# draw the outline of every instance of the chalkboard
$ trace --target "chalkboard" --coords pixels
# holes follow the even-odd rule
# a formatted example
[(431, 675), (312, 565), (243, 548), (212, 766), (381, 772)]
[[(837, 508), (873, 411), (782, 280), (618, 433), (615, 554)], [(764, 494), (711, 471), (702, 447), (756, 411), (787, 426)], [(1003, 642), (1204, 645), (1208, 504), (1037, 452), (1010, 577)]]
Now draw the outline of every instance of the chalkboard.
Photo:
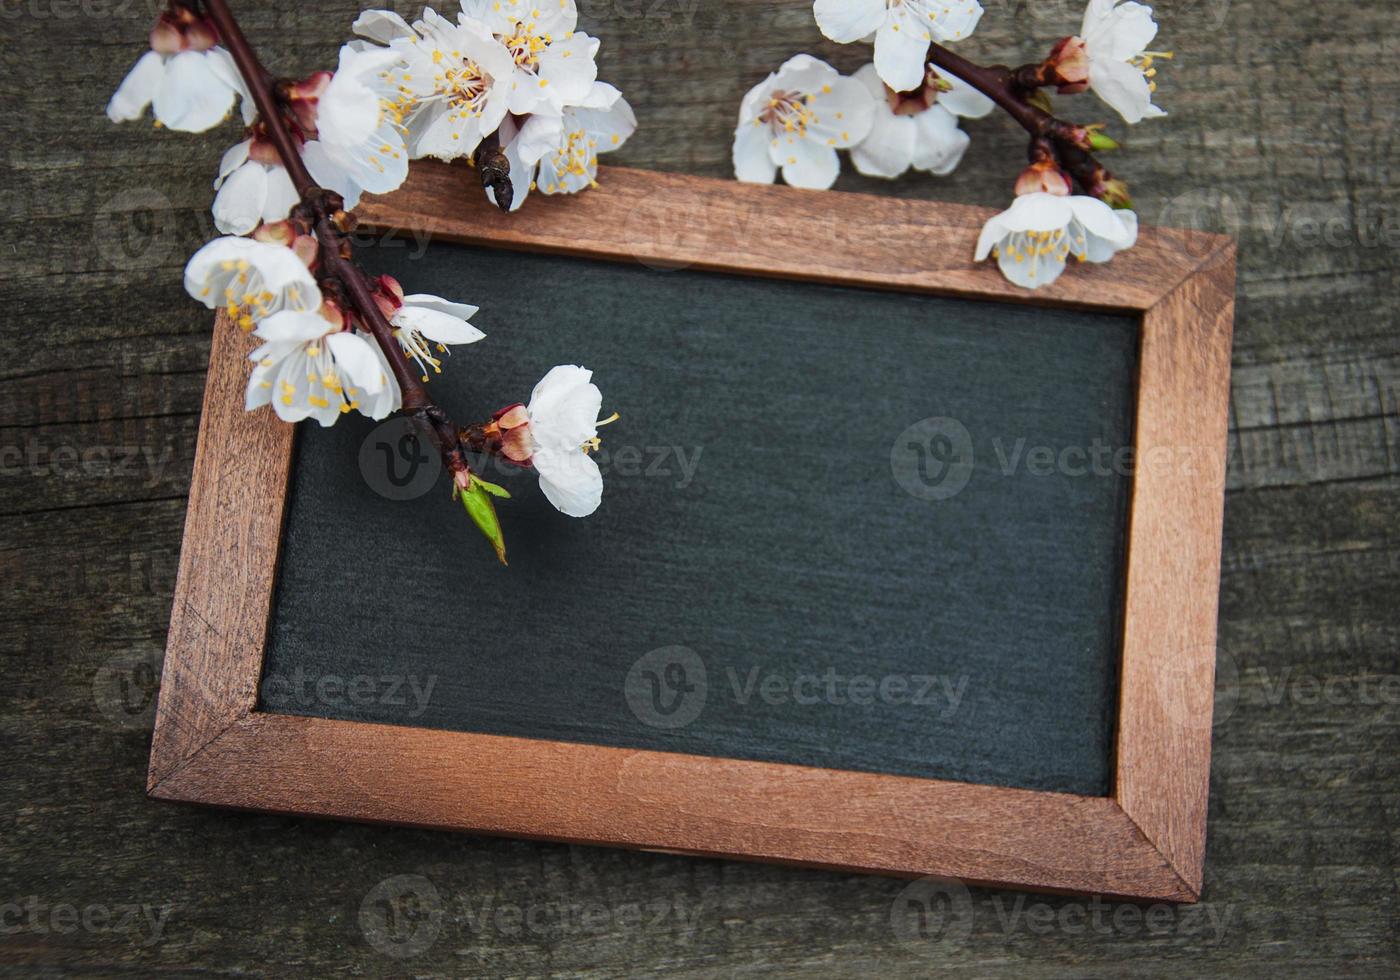
[(448, 480), (402, 420), (379, 423), (351, 415), (330, 429), (300, 426), (258, 708), (262, 711), (717, 756), (1104, 796), (1112, 783), (1139, 318), (816, 284), (440, 244), (419, 250), (411, 239), (364, 251), (365, 263), (419, 291), (477, 304), (485, 341), (455, 351), (430, 383), (436, 398), (463, 422), (527, 397), (552, 364), (584, 363), (620, 420), (602, 430), (603, 506), (583, 521), (553, 511), (530, 473), (483, 462), (484, 474), (515, 494), (500, 506), (511, 565), (503, 569), (450, 496)]

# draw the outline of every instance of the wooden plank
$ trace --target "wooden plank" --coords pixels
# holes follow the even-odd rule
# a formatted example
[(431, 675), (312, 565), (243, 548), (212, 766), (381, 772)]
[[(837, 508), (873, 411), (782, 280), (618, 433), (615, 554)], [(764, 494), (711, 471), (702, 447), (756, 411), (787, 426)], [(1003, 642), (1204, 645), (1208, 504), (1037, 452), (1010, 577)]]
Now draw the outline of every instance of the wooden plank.
[(825, 770), (768, 763), (257, 713), (237, 722), (154, 789), (158, 797), (238, 807), (583, 843), (595, 843), (906, 876), (946, 874), (967, 881), (1176, 901), (1196, 898), (1113, 800), (943, 781)]
[(1131, 510), (1119, 719), (1116, 800), (1196, 893), (1201, 889), (1205, 849), (1218, 588), (1225, 475), (1226, 409), (1232, 324), (1235, 261), (1233, 246), (1226, 246), (1144, 317), (1140, 368), (1133, 500)]
[(686, 267), (881, 288), (934, 292), (1015, 302), (1127, 311), (1149, 309), (1221, 242), (1208, 233), (1144, 228), (1135, 248), (1119, 256), (1111, 266), (1081, 266), (1049, 287), (1031, 293), (1007, 282), (992, 264), (972, 262), (978, 232), (992, 210), (946, 205), (934, 211), (919, 203), (748, 184), (613, 167), (600, 169), (598, 190), (577, 196), (538, 196), (530, 208), (505, 216), (478, 195), (463, 196), (464, 170), (460, 167), (422, 160), (400, 191), (364, 202), (356, 214), (374, 232), (467, 243), (637, 261), (662, 268)]
[(200, 426), (200, 453), (196, 456), (162, 678), (162, 691), (152, 740), (149, 786), (153, 787), (222, 730), (253, 708), (275, 572), (294, 430), (266, 412), (250, 413), (243, 410), (243, 394), (247, 381), (246, 356), (253, 343), (220, 312), (215, 323), (209, 374)]

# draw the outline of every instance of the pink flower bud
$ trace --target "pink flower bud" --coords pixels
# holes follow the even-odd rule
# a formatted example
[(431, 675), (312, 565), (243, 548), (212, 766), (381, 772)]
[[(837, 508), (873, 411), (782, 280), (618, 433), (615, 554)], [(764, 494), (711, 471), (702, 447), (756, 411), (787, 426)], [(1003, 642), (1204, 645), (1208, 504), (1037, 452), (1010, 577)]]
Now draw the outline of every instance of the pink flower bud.
[(318, 71), (298, 82), (287, 84), (283, 89), (287, 104), (294, 115), (299, 126), (307, 138), (313, 138), (317, 132), (317, 124), (319, 99), (330, 83), (333, 73), (329, 71)]
[(337, 331), (344, 330), (346, 326), (346, 316), (334, 299), (324, 298), (322, 304), (318, 311), (319, 315), (333, 326)]
[(290, 247), (307, 268), (314, 271), (319, 262), (320, 247), (319, 242), (314, 235), (306, 234), (297, 234)]
[(149, 36), (149, 42), (152, 50), (160, 54), (171, 55), (185, 51), (207, 51), (218, 43), (217, 29), (208, 19), (185, 7), (175, 7), (160, 14)]
[(1014, 190), (1017, 196), (1040, 192), (1047, 193), (1058, 196), (1069, 196), (1073, 190), (1069, 176), (1054, 163), (1048, 160), (1042, 160), (1026, 168), (1017, 179)]
[(262, 223), (252, 232), (251, 236), (254, 240), (270, 244), (280, 245), (286, 247), (291, 247), (296, 235), (290, 221), (285, 220), (269, 223)]
[(1064, 38), (1055, 45), (1046, 61), (1050, 81), (1057, 85), (1060, 94), (1074, 94), (1086, 90), (1089, 83), (1089, 59), (1087, 45), (1083, 38), (1073, 36)]

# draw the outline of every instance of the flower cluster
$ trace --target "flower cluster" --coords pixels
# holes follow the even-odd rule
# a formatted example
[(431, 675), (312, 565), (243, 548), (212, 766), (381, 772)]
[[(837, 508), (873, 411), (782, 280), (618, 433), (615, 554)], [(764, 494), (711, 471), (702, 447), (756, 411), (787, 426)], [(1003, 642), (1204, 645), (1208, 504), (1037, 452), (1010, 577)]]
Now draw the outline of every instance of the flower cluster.
[[(1130, 206), (1125, 186), (1097, 164), (1089, 151), (1117, 148), (1098, 126), (1075, 127), (1053, 117), (1041, 89), (1051, 86), (1063, 95), (1092, 90), (1130, 124), (1166, 114), (1151, 101), (1156, 88), (1154, 62), (1172, 55), (1148, 50), (1157, 30), (1151, 8), (1132, 1), (1090, 0), (1078, 34), (1060, 40), (1042, 63), (1015, 70), (983, 69), (949, 53), (940, 45), (968, 38), (984, 13), (977, 0), (814, 0), (813, 12), (821, 33), (836, 43), (872, 42), (874, 59), (849, 77), (807, 54), (795, 56), (748, 92), (741, 105), (733, 145), (734, 174), (741, 181), (770, 183), (781, 173), (787, 184), (808, 189), (829, 189), (840, 173), (838, 150), (846, 148), (857, 171), (870, 177), (897, 178), (911, 169), (945, 177), (956, 169), (971, 142), (959, 121), (985, 117), (997, 106), (991, 94), (1022, 109), (1016, 119), (1031, 132), (1033, 166), (1017, 181), (1015, 205), (989, 222), (976, 256), (979, 261), (995, 251), (1003, 271), (1015, 283), (1032, 288), (1054, 282), (1070, 253), (1085, 261), (1103, 261), (1136, 241), (1136, 217), (1130, 212), (1102, 214)], [(1072, 179), (1085, 188), (1086, 196), (1071, 197)], [(937, 50), (950, 55), (935, 65)], [(1072, 178), (1058, 165), (1061, 161), (1074, 172)]]
[[(244, 138), (224, 153), (214, 184), (213, 216), (222, 235), (199, 249), (185, 266), (185, 289), (257, 340), (244, 401), (248, 411), (266, 406), (288, 423), (311, 419), (326, 427), (352, 412), (378, 420), (407, 408), (452, 469), (454, 492), (504, 561), (504, 543), (491, 499), (510, 495), (472, 473), (463, 436), (421, 387), (440, 372), (451, 348), (478, 343), (486, 335), (471, 322), (478, 308), (430, 294), (408, 294), (392, 276), (371, 277), (354, 264), (348, 233), (355, 221), (348, 213), (365, 193), (389, 193), (405, 181), (411, 159), (472, 160), (485, 139), (509, 161), (514, 200), (497, 202), (518, 208), (533, 189), (548, 194), (574, 193), (595, 184), (598, 155), (618, 148), (637, 127), (632, 111), (617, 89), (597, 79), (597, 40), (577, 30), (575, 0), (560, 0), (545, 11), (516, 0), (464, 0), (454, 21), (427, 9), (412, 25), (390, 10), (368, 10), (353, 25), (360, 38), (341, 47), (337, 67), (299, 79), (273, 80), (259, 64), (223, 0), (173, 0), (150, 34), (150, 45), (111, 98), (106, 112), (114, 122), (137, 120), (150, 108), (158, 125), (198, 133), (221, 123), (240, 101)], [(536, 470), (546, 498), (565, 514), (584, 517), (599, 507), (602, 475), (587, 454), (597, 446), (601, 395), (586, 369), (566, 364), (547, 373), (527, 405), (503, 410), (489, 423), (500, 437), (493, 449), (509, 462)]]
[[(410, 25), (393, 11), (367, 11), (354, 23), (355, 32), (397, 55), (397, 63), (386, 77), (397, 92), (396, 107), (408, 137), (411, 158), (469, 159), (484, 139), (495, 134), (511, 165), (512, 197), (510, 210), (518, 209), (533, 189), (546, 194), (575, 193), (595, 184), (599, 154), (618, 149), (637, 128), (634, 113), (617, 88), (597, 79), (598, 40), (578, 30), (575, 0), (535, 5), (519, 0), (462, 0), (462, 9), (454, 22), (425, 9), (422, 19)], [(494, 189), (487, 192), (495, 204)]]
[[(427, 8), (412, 25), (390, 10), (369, 10), (352, 27), (361, 38), (342, 47), (337, 68), (278, 87), (292, 138), (318, 185), (340, 194), (347, 208), (354, 208), (363, 193), (387, 193), (403, 184), (410, 159), (470, 159), (484, 139), (496, 134), (511, 164), (515, 210), (535, 188), (546, 194), (575, 193), (595, 184), (599, 154), (619, 149), (637, 128), (633, 110), (616, 88), (597, 79), (598, 40), (578, 30), (576, 0), (533, 6), (521, 0), (463, 0), (455, 20)], [(258, 120), (245, 85), (207, 18), (181, 6), (163, 15), (151, 34), (151, 49), (135, 65), (107, 106), (112, 121), (133, 121), (151, 107), (158, 125), (196, 133), (221, 123), (241, 96), (247, 135), (226, 153), (216, 181), (215, 222), (221, 232), (245, 236), (261, 223), (283, 220), (296, 200), (296, 192), (268, 137), (266, 121)]]

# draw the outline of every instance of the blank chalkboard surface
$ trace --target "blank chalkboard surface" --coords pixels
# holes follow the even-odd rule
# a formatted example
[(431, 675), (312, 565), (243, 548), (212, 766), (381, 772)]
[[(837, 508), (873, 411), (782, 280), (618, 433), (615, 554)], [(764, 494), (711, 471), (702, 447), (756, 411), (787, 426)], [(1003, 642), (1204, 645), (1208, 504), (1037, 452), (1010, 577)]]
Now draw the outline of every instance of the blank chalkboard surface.
[(1138, 318), (827, 286), (436, 244), (420, 255), (403, 242), (365, 252), (369, 267), (398, 276), (408, 289), (477, 304), (485, 341), (453, 352), (431, 389), (460, 422), (522, 400), (552, 364), (584, 363), (621, 420), (601, 430), (605, 492), (599, 513), (579, 521), (554, 512), (529, 473), (487, 463), (483, 472), (516, 495), (500, 506), (511, 565), (503, 569), (451, 496), (438, 462), (409, 436), (407, 423), (348, 416), (331, 429), (301, 425), (260, 699), (260, 710), (1105, 795), (1111, 782), (1126, 531)]

